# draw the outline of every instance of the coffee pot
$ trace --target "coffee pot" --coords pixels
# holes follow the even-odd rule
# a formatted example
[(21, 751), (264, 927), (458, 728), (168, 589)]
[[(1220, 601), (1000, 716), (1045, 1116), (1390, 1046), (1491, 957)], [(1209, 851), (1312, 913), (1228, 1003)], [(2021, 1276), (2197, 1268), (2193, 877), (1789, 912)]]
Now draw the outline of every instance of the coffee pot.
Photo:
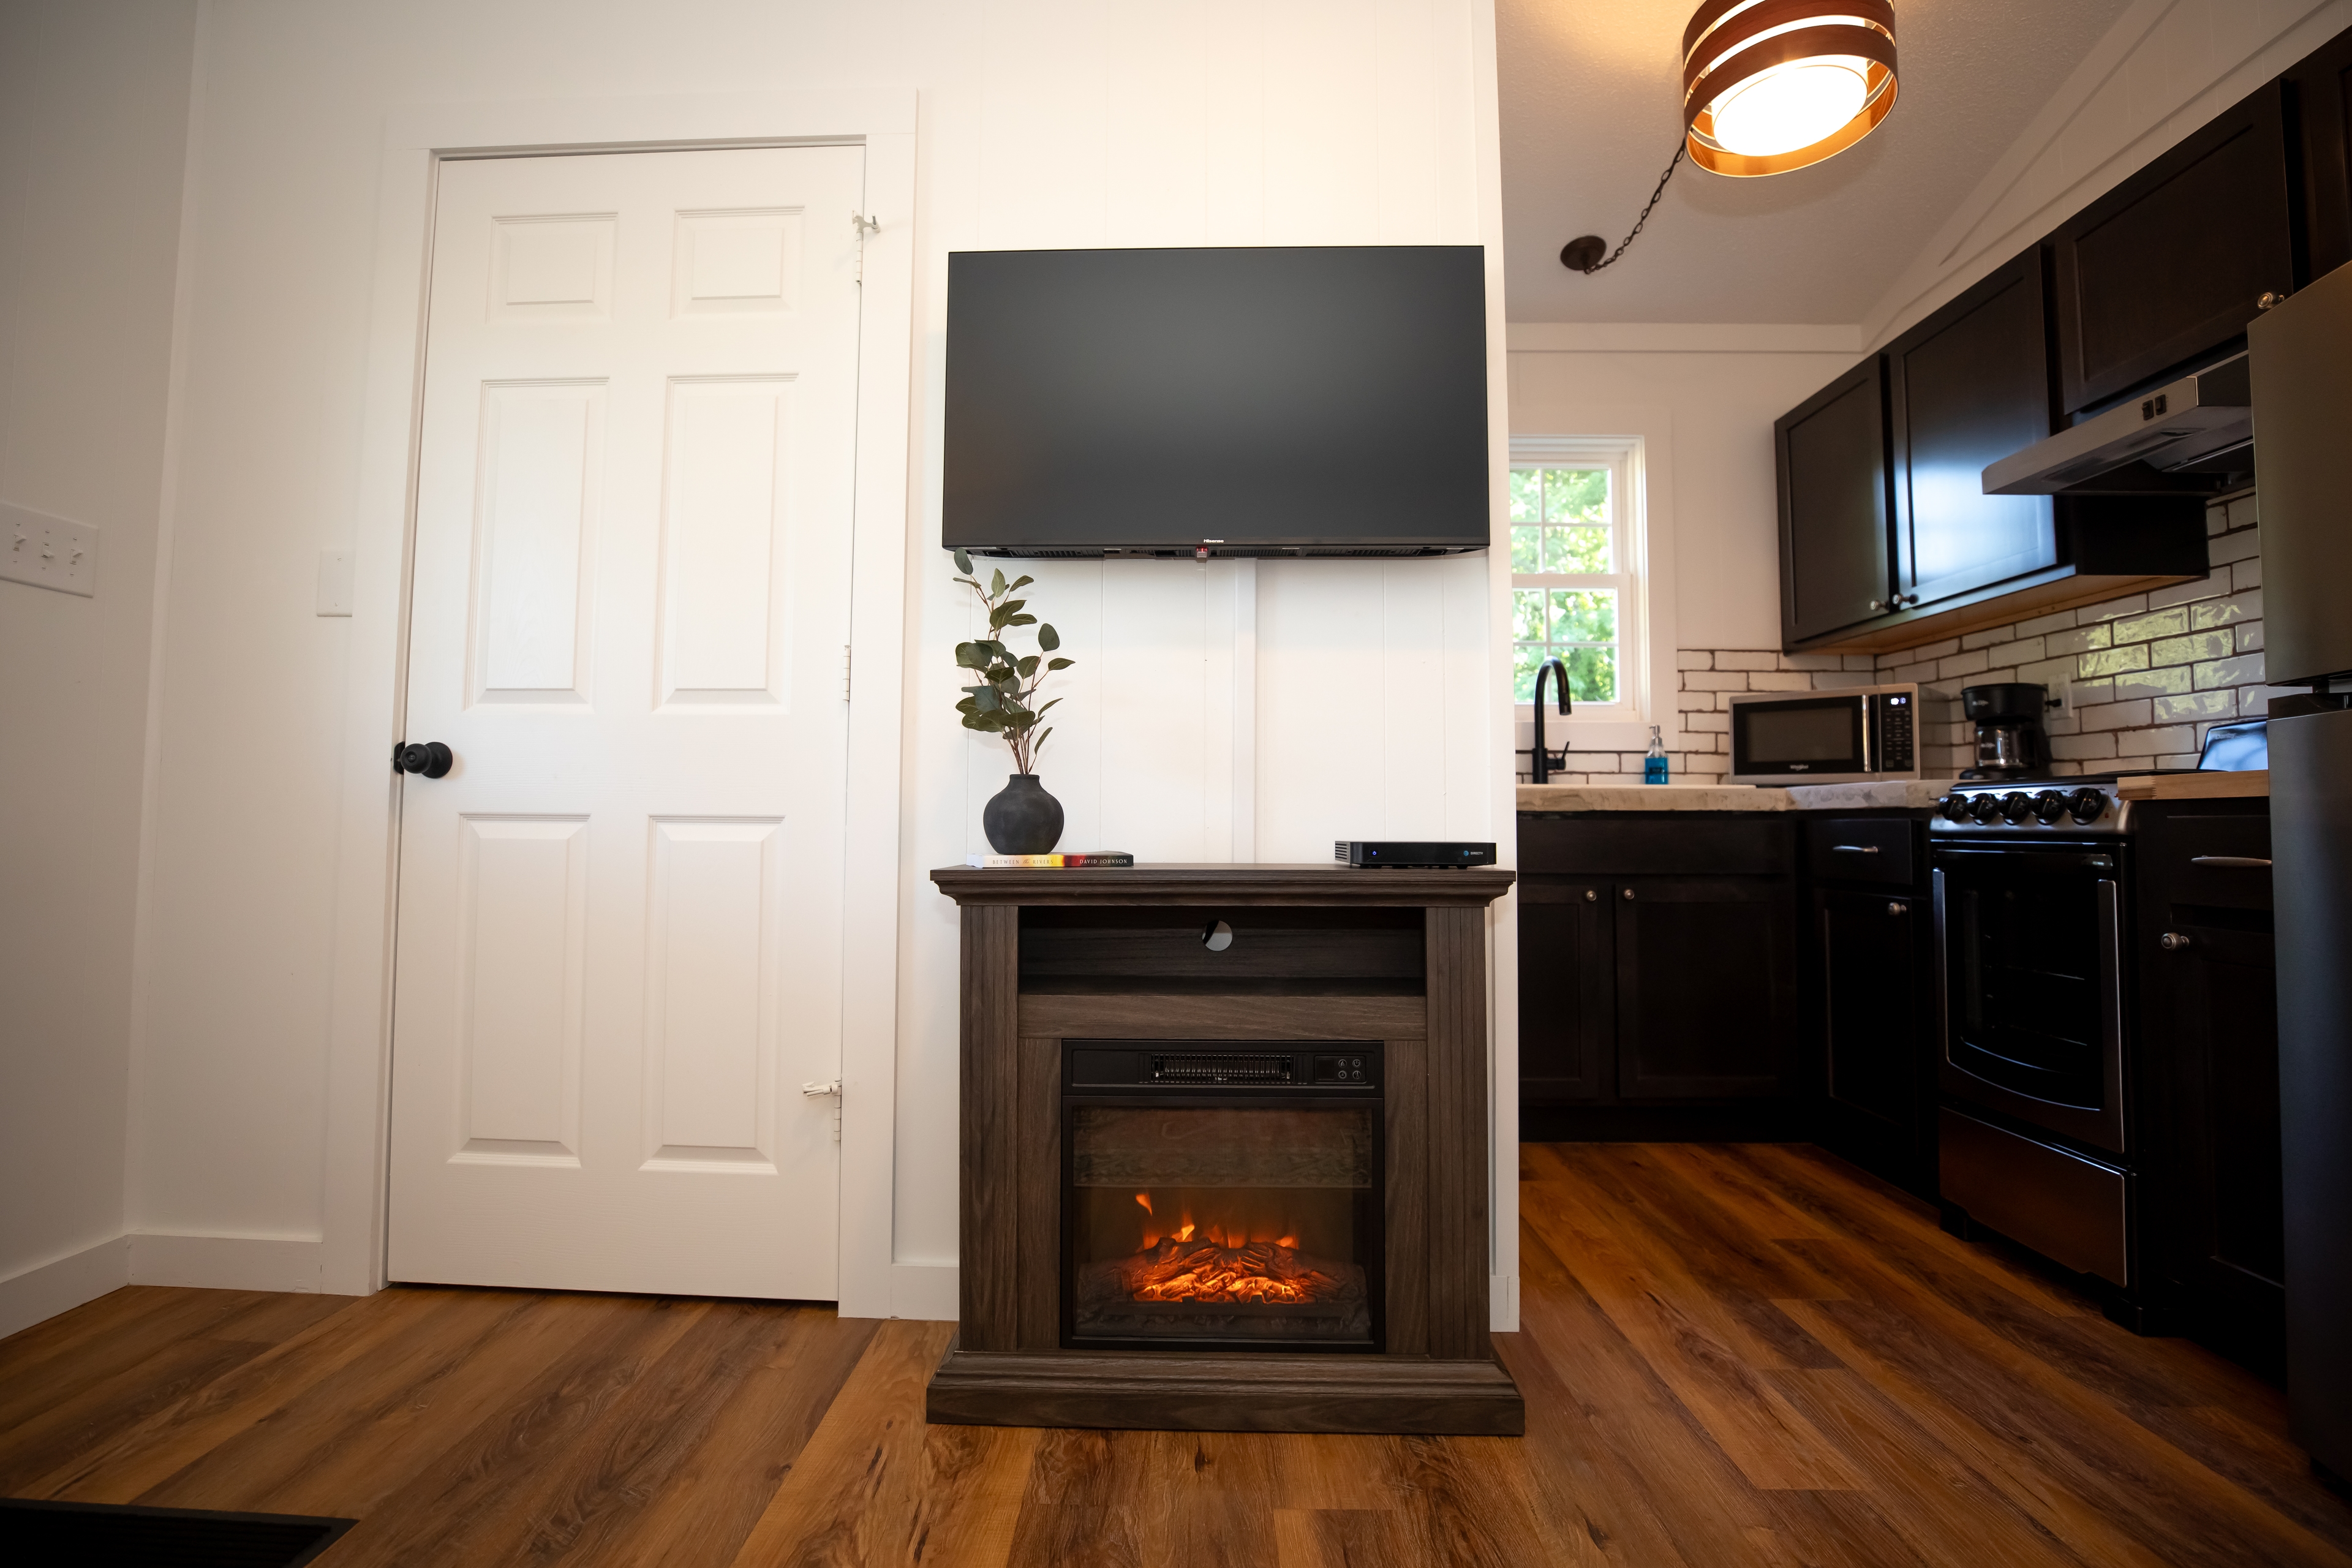
[(2042, 721), (2048, 694), (2042, 686), (2024, 683), (1999, 683), (1963, 688), (1960, 693), (1963, 716), (1975, 724), (1975, 764), (1959, 774), (1962, 779), (2004, 779), (2026, 776), (2045, 771), (2049, 759), (2048, 739)]

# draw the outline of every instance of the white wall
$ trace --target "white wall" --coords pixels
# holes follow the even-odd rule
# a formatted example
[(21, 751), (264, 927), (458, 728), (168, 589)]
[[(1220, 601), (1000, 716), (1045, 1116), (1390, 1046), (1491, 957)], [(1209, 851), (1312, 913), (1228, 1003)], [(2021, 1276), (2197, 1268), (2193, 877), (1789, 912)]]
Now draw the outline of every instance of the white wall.
[(1851, 329), (1790, 327), (1565, 327), (1514, 324), (1510, 332), (1511, 428), (1514, 435), (1636, 435), (1642, 423), (1663, 422), (1671, 432), (1670, 485), (1654, 487), (1649, 522), (1653, 537), (1671, 542), (1677, 638), (1684, 648), (1774, 648), (1780, 640), (1773, 421), (1860, 359), (1858, 334)]
[(0, 581), (0, 1336), (122, 1279), (126, 1103), (150, 634), (195, 5), (96, 0), (89, 4), (0, 7), (0, 501), (82, 521), (100, 530), (94, 598)]
[[(980, 845), (978, 811), (1008, 771), (1001, 750), (956, 726), (950, 644), (972, 634), (936, 542), (945, 254), (958, 248), (1161, 244), (1491, 242), (1497, 234), (1490, 16), (1484, 0), (1321, 0), (1147, 8), (1080, 2), (838, 5), (822, 0), (365, 5), (215, 0), (207, 11), (203, 132), (195, 151), (185, 440), (162, 696), (163, 756), (234, 736), (250, 765), (175, 773), (154, 834), (151, 1029), (134, 1063), (131, 1219), (144, 1232), (240, 1239), (254, 1258), (295, 1259), (341, 1219), (320, 1195), (348, 624), (311, 615), (316, 552), (352, 544), (380, 157), (387, 111), (411, 104), (909, 84), (919, 90), (913, 439), (899, 1037), (850, 1045), (898, 1053), (896, 1235), (847, 1239), (919, 1267), (954, 1258), (954, 911), (923, 874)], [(1150, 858), (1319, 859), (1339, 834), (1406, 830), (1507, 837), (1486, 560), (1444, 563), (1047, 565), (1033, 596), (1079, 660), (1043, 773), (1069, 808), (1068, 845), (1123, 847)], [(1381, 680), (1430, 710), (1428, 721), (1379, 718)], [(1510, 1203), (1512, 1152), (1497, 1149), (1498, 1203)]]

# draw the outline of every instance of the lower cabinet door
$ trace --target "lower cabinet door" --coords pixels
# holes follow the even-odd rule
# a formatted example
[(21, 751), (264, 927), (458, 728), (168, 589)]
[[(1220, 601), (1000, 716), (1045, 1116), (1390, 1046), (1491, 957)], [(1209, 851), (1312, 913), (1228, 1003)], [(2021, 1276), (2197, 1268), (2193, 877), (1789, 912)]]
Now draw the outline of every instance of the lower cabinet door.
[(1613, 1093), (1612, 974), (1610, 957), (1612, 887), (1603, 882), (1531, 877), (1521, 885), (1518, 913), (1518, 1058), (1521, 1104), (1535, 1106), (1587, 1101)]
[(1625, 1100), (1731, 1099), (1776, 1095), (1790, 1090), (1795, 987), (1792, 921), (1788, 884), (1778, 879), (1660, 879), (1621, 880), (1613, 891), (1619, 1095)]
[(2261, 931), (2176, 921), (2168, 926), (2168, 946), (2149, 936), (2145, 960), (2152, 1054), (2166, 1066), (2172, 1110), (2160, 1200), (2172, 1211), (2147, 1227), (2150, 1242), (2168, 1254), (2167, 1271), (2185, 1295), (2200, 1337), (2262, 1371), (2276, 1373), (2284, 1365), (2284, 1234), (2278, 1029), (2273, 938)]
[(1821, 1141), (1832, 1151), (1888, 1180), (1925, 1194), (1934, 1193), (1933, 1069), (1927, 1045), (1930, 1018), (1924, 1005), (1931, 983), (1932, 948), (1926, 942), (1928, 908), (1905, 889), (1890, 891), (1819, 889), (1812, 902), (1825, 1102)]

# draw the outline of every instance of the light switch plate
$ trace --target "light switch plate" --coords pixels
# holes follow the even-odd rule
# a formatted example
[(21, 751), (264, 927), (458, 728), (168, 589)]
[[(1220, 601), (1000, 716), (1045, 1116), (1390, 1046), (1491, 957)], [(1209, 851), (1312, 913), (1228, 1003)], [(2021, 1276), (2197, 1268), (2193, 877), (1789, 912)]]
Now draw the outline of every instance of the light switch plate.
[(317, 582), (316, 616), (323, 617), (350, 617), (352, 614), (354, 553), (350, 551), (321, 551), (319, 555)]
[(0, 502), (0, 578), (86, 597), (94, 597), (98, 530), (93, 526)]

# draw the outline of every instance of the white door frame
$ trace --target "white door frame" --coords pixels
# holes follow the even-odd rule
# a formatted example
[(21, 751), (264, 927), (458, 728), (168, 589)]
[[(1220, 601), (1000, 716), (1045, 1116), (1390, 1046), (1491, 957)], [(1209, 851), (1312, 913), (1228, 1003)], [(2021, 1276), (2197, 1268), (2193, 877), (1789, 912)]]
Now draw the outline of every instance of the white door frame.
[(381, 164), (378, 233), (354, 523), (355, 576), (338, 846), (322, 1201), (321, 1289), (360, 1295), (383, 1287), (399, 794), (388, 761), (403, 716), (432, 212), (438, 166), (448, 159), (540, 153), (845, 143), (865, 146), (867, 215), (880, 223), (866, 241), (860, 308), (852, 606), (853, 694), (849, 713), (843, 995), (840, 1295), (845, 1316), (891, 1316), (900, 755), (911, 391), (917, 95), (910, 88), (396, 107), (388, 117)]

